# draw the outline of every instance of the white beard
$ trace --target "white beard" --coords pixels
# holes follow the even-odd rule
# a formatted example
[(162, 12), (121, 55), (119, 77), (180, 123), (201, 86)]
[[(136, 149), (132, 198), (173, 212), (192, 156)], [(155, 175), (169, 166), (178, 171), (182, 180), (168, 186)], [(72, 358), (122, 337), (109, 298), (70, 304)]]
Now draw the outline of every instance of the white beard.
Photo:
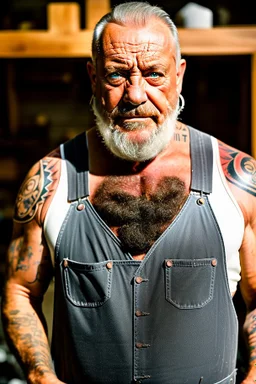
[(129, 139), (128, 132), (139, 127), (139, 123), (127, 124), (127, 132), (122, 132), (114, 127), (114, 125), (110, 116), (105, 117), (101, 107), (97, 102), (95, 97), (93, 98), (92, 109), (96, 118), (96, 123), (97, 129), (101, 136), (105, 145), (113, 154), (122, 159), (130, 161), (136, 161), (140, 162), (152, 159), (164, 150), (168, 145), (174, 133), (176, 122), (179, 112), (178, 110), (179, 106), (179, 101), (174, 111), (169, 105), (168, 109), (168, 114), (162, 125), (158, 125), (153, 129), (149, 138), (143, 142), (137, 143)]

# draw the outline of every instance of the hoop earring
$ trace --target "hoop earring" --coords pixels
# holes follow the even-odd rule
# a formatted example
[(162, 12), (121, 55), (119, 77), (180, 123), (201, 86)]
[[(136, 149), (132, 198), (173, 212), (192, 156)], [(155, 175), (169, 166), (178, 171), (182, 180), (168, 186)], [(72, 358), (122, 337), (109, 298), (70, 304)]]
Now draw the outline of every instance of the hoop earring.
[(179, 99), (181, 103), (181, 105), (179, 105), (178, 111), (178, 115), (182, 112), (185, 106), (185, 102), (184, 98), (180, 93), (179, 95)]
[(89, 102), (89, 106), (91, 107), (93, 103), (94, 97), (94, 95), (92, 95)]

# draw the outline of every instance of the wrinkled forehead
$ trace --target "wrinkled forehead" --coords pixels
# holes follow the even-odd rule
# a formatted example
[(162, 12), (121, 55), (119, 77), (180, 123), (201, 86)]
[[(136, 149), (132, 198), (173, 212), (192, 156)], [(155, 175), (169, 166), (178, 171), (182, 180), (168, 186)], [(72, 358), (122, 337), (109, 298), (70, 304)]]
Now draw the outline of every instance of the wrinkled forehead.
[(158, 20), (153, 19), (144, 26), (126, 25), (120, 25), (113, 23), (107, 24), (102, 35), (102, 53), (104, 57), (107, 57), (118, 54), (141, 54), (145, 55), (157, 52), (168, 53), (174, 55), (176, 52), (174, 39), (170, 30), (166, 24)]

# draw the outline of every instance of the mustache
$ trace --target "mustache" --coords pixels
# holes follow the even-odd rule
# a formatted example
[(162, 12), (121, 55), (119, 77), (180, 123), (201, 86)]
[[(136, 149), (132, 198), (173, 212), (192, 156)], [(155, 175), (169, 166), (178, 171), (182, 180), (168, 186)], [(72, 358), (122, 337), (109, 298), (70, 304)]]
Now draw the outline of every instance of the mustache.
[(160, 113), (155, 107), (151, 106), (144, 105), (134, 106), (129, 104), (125, 105), (119, 105), (113, 109), (109, 114), (108, 112), (108, 117), (113, 120), (117, 118), (123, 118), (142, 117), (153, 117), (157, 118), (160, 114)]

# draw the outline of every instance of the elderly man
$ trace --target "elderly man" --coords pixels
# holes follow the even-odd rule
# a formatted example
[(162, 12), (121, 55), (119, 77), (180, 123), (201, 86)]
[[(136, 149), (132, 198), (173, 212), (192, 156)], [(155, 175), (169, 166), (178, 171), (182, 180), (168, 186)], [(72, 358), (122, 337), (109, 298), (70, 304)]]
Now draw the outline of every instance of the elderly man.
[[(232, 300), (239, 282), (248, 311), (245, 324), (250, 350), (250, 362), (244, 384), (253, 384), (256, 379), (256, 309), (256, 204), (255, 159), (177, 120), (184, 103), (181, 93), (186, 63), (181, 57), (176, 27), (162, 9), (140, 2), (119, 4), (95, 26), (92, 48), (92, 62), (87, 63), (93, 94), (92, 108), (96, 117), (96, 126), (62, 145), (32, 167), (18, 193), (15, 210), (13, 236), (9, 251), (8, 274), (4, 294), (2, 310), (6, 335), (24, 370), (28, 383), (57, 384), (107, 383), (128, 384), (135, 382), (149, 384), (235, 384), (238, 331), (237, 319)], [(53, 275), (55, 284), (52, 349), (50, 354), (41, 306), (43, 296)]]

